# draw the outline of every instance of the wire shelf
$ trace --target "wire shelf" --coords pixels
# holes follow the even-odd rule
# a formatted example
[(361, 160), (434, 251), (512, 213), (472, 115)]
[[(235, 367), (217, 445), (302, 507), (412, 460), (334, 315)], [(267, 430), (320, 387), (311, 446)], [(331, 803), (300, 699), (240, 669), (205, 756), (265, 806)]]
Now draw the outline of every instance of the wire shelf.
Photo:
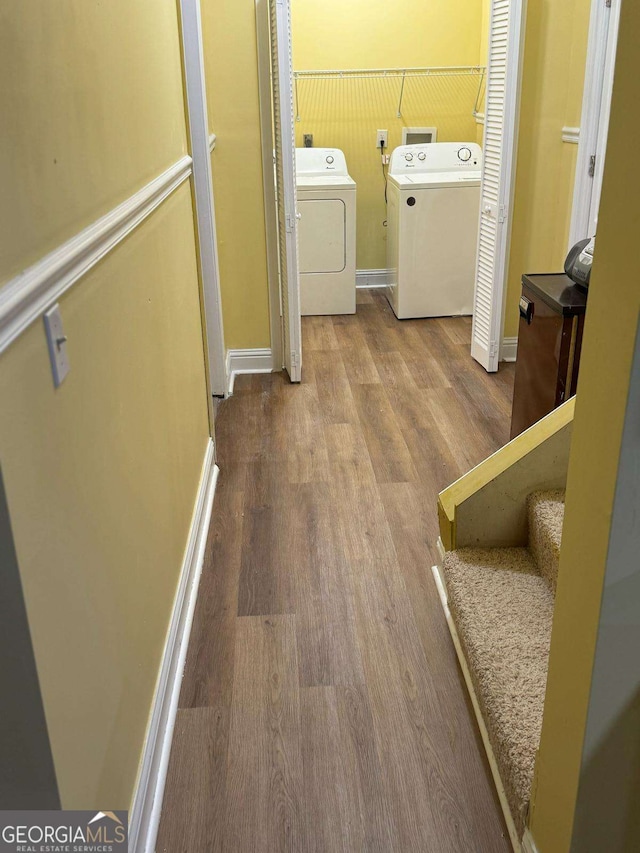
[(333, 70), (308, 70), (294, 71), (294, 79), (359, 79), (382, 78), (397, 78), (401, 79), (409, 77), (437, 76), (484, 75), (486, 71), (486, 66), (452, 66), (413, 68), (361, 69)]
[(302, 70), (293, 72), (296, 109), (296, 121), (301, 122), (298, 82), (309, 80), (398, 80), (400, 85), (396, 117), (402, 119), (402, 109), (405, 92), (405, 84), (408, 79), (442, 77), (475, 77), (479, 79), (473, 114), (477, 118), (482, 90), (486, 75), (486, 66), (478, 65), (476, 66), (451, 66), (411, 68), (363, 69)]

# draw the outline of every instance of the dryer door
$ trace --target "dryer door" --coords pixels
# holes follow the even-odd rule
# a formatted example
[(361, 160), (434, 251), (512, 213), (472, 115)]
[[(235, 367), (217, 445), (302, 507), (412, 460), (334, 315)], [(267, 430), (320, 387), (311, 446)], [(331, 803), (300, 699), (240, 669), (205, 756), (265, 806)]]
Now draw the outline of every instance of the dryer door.
[(312, 199), (304, 200), (298, 197), (298, 208), (300, 218), (298, 228), (300, 274), (325, 273), (338, 273), (344, 271), (346, 264), (346, 208), (342, 199)]

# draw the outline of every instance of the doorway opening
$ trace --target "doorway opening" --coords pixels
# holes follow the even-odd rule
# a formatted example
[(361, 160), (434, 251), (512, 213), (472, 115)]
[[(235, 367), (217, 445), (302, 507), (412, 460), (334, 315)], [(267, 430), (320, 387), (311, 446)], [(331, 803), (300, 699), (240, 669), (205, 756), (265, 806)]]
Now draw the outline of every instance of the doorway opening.
[[(339, 276), (355, 264), (355, 284), (383, 286), (389, 294), (407, 292), (410, 309), (399, 309), (389, 300), (398, 317), (440, 316), (444, 313), (474, 315), (471, 353), (488, 370), (497, 370), (510, 220), (506, 215), (513, 186), (522, 45), (522, 4), (499, 0), (492, 4), (479, 2), (463, 39), (465, 47), (437, 53), (439, 64), (428, 67), (355, 68), (362, 45), (350, 45), (338, 68), (294, 69), (291, 0), (256, 0), (263, 140), (263, 167), (269, 250), (271, 325), (273, 341), (282, 341), (281, 361), (293, 382), (301, 380), (301, 313), (314, 313), (322, 302), (306, 296), (306, 290), (340, 288)], [(449, 270), (444, 250), (436, 283), (444, 272), (464, 281), (467, 294), (449, 305), (446, 299), (427, 307), (409, 296), (417, 273), (409, 271), (406, 286), (397, 260), (386, 260), (397, 246), (403, 225), (389, 214), (389, 182), (395, 180), (395, 170), (410, 175), (411, 167), (432, 160), (431, 151), (391, 152), (411, 143), (429, 144), (455, 142), (448, 153), (452, 162), (439, 162), (439, 171), (478, 170), (475, 192), (467, 173), (465, 191), (474, 216), (464, 217), (470, 251), (449, 253), (449, 259), (459, 258), (460, 273)], [(315, 235), (322, 234), (335, 253), (344, 255), (344, 266), (299, 265), (301, 207), (296, 190), (296, 149), (327, 147), (317, 176), (322, 181), (341, 159), (333, 149), (347, 154), (347, 167), (366, 177), (358, 183), (357, 226), (350, 224), (348, 197), (338, 191), (309, 193), (310, 185), (305, 185), (305, 209)], [(416, 218), (425, 215), (436, 221), (442, 216), (438, 204), (443, 196), (446, 214), (453, 218), (449, 235), (451, 243), (460, 219), (447, 198), (458, 199), (460, 186), (435, 183), (436, 192), (406, 198)], [(316, 66), (309, 34), (322, 31), (314, 22), (304, 31), (297, 28), (301, 49)], [(407, 138), (412, 128), (431, 131), (431, 142)], [(374, 9), (359, 29), (371, 27), (367, 38), (377, 39)], [(358, 261), (350, 264), (349, 236), (355, 227)], [(459, 10), (452, 9), (452, 25), (459, 36)], [(364, 134), (373, 121), (376, 136), (366, 143)], [(415, 44), (413, 56), (436, 55)], [(302, 252), (307, 251), (309, 227), (302, 230)], [(479, 143), (483, 142), (489, 169), (483, 166)], [(462, 54), (475, 61), (464, 66), (456, 61)], [(479, 109), (484, 101), (484, 127), (478, 123)], [(378, 55), (387, 56), (382, 38)], [(482, 42), (487, 64), (480, 61)], [(438, 249), (442, 241), (436, 234), (433, 243)], [(345, 246), (335, 246), (341, 234)], [(323, 220), (321, 201), (328, 215)], [(336, 190), (347, 189), (344, 181)]]
[[(296, 190), (296, 148), (325, 153), (324, 162), (335, 175), (336, 154), (330, 147), (346, 154), (347, 176), (355, 177), (357, 199), (356, 286), (379, 287), (391, 295), (398, 282), (398, 264), (392, 261), (398, 238), (390, 229), (389, 187), (396, 179), (391, 153), (401, 147), (408, 127), (434, 129), (439, 144), (454, 140), (469, 166), (479, 164), (480, 176), (470, 309), (457, 312), (472, 315), (470, 354), (489, 372), (497, 371), (501, 355), (508, 358), (503, 342), (515, 180), (525, 28), (525, 3), (502, 0), (481, 4), (485, 20), (475, 35), (487, 57), (475, 65), (457, 66), (362, 68), (366, 27), (376, 30), (375, 13), (360, 23), (361, 39), (332, 39), (333, 62), (323, 61), (322, 39), (331, 33), (316, 20), (305, 31), (296, 20), (296, 0), (256, 0), (263, 117), (263, 157), (268, 238), (270, 243), (271, 319), (274, 342), (283, 341), (281, 361), (294, 381), (299, 381), (302, 362), (300, 320), (305, 301), (299, 278), (307, 276), (341, 272), (334, 264), (330, 270), (301, 267), (298, 253), (301, 206)], [(348, 235), (348, 217), (336, 202), (332, 208), (335, 230)], [(470, 102), (465, 118), (474, 125), (470, 130), (452, 106), (457, 101)], [(419, 210), (417, 194), (407, 196), (406, 204)], [(312, 232), (323, 232), (322, 217), (315, 217)], [(336, 248), (334, 238), (331, 247), (347, 261), (347, 249)], [(424, 141), (424, 158), (430, 157), (429, 143)], [(482, 150), (478, 157), (473, 145), (480, 143)], [(607, 113), (603, 107), (598, 113), (600, 122)], [(419, 167), (417, 147), (411, 154)], [(304, 200), (322, 201), (321, 194)], [(316, 215), (320, 208), (306, 205)]]

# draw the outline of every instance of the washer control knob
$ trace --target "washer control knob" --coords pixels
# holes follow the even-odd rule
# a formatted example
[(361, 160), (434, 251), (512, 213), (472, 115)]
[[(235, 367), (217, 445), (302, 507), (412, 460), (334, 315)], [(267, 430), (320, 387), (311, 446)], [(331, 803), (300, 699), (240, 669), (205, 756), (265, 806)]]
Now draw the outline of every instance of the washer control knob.
[(405, 160), (409, 162), (413, 160), (413, 154), (409, 153), (406, 153), (405, 156)]
[(418, 159), (422, 161), (426, 160), (426, 156), (425, 152), (420, 152), (418, 155)]
[(458, 150), (458, 157), (462, 162), (466, 162), (470, 160), (472, 155), (471, 150), (467, 147), (463, 147)]
[(334, 157), (332, 155), (328, 155), (326, 158), (326, 162), (331, 165), (334, 161)]

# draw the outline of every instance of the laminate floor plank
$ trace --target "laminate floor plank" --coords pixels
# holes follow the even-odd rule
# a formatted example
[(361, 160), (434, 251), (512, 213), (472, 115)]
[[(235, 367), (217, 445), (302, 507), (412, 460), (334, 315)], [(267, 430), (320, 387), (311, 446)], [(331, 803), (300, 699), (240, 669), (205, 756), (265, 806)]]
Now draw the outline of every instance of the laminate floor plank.
[(314, 376), (319, 405), (320, 415), (323, 423), (351, 423), (357, 421), (357, 414), (348, 376), (342, 357), (342, 352), (339, 356), (333, 351), (317, 351), (307, 354), (305, 364), (310, 361)]
[(409, 451), (399, 428), (397, 419), (386, 393), (381, 384), (367, 385), (357, 384), (352, 389), (362, 428), (377, 479), (381, 481), (410, 481), (416, 479), (416, 472)]
[(356, 291), (356, 305), (369, 304), (373, 303), (373, 298), (371, 294), (371, 290), (363, 288), (358, 288)]
[(335, 334), (331, 317), (319, 316), (311, 316), (304, 319), (302, 330), (302, 340), (303, 348), (311, 351), (318, 350), (333, 350), (338, 349), (339, 345)]
[(224, 849), (240, 853), (261, 853), (266, 850), (299, 851), (303, 844), (302, 752), (301, 747), (302, 736), (297, 668), (295, 616), (240, 617), (236, 637), (236, 663), (234, 679), (234, 696), (230, 726), (226, 788), (226, 810), (224, 822)]
[(307, 687), (362, 683), (364, 678), (353, 613), (353, 596), (349, 562), (335, 544), (335, 536), (332, 528), (333, 505), (328, 484), (322, 484), (300, 486), (290, 515), (293, 526), (305, 537), (298, 550), (295, 572), (296, 599), (295, 603), (300, 685)]
[[(358, 813), (362, 819), (364, 840), (361, 846), (353, 847), (354, 850), (370, 851), (374, 853), (393, 853), (400, 850), (398, 829), (393, 812), (393, 806), (387, 783), (388, 775), (377, 747), (373, 714), (367, 689), (359, 686), (349, 686), (336, 689), (343, 760), (355, 785), (358, 797)], [(353, 814), (351, 820), (358, 819)]]
[(430, 570), (437, 557), (437, 493), (508, 439), (514, 365), (504, 365), (491, 376), (470, 359), (470, 318), (397, 321), (381, 290), (358, 291), (356, 315), (303, 318), (303, 382), (293, 387), (284, 374), (238, 375), (233, 396), (218, 407), (215, 436), (221, 470), (180, 698), (157, 845), (161, 853), (340, 853), (423, 853), (508, 853), (510, 846), (464, 684)]
[[(340, 350), (340, 356), (346, 372), (350, 384), (366, 384), (379, 383), (380, 379), (374, 359), (367, 343), (366, 336), (360, 324), (346, 323), (341, 318), (341, 322), (334, 323), (334, 332), (338, 341)], [(365, 306), (375, 309), (375, 304)]]
[[(332, 687), (310, 687), (301, 689), (300, 694), (302, 730), (306, 733), (302, 745), (305, 826), (304, 849), (310, 853), (324, 853), (329, 850), (341, 853), (367, 849), (366, 842), (369, 833), (364, 819), (366, 812), (361, 786), (360, 769), (353, 755), (350, 725), (346, 732), (342, 730), (336, 689)], [(362, 739), (366, 737), (366, 732), (359, 730), (354, 737)]]
[[(179, 703), (179, 708), (210, 707), (230, 708), (232, 688), (239, 578), (241, 566), (244, 496), (241, 492), (229, 492), (225, 484), (219, 484), (215, 500), (211, 526), (200, 583), (197, 606), (192, 625), (189, 654), (186, 661)], [(220, 571), (220, 565), (225, 565), (225, 571)]]
[(455, 785), (448, 765), (452, 756), (446, 733), (447, 725), (436, 695), (430, 687), (431, 677), (417, 632), (407, 595), (389, 565), (386, 572), (373, 573), (370, 566), (361, 566), (357, 587), (357, 619), (363, 651), (365, 673), (371, 704), (376, 744), (385, 773), (385, 788), (395, 827), (397, 849), (457, 851), (471, 848), (473, 843), (465, 815), (456, 799)]
[(159, 853), (219, 853), (223, 850), (223, 835), (226, 807), (227, 755), (230, 708), (200, 707), (178, 709), (165, 790), (165, 802), (170, 802), (179, 820), (161, 820), (155, 851)]

